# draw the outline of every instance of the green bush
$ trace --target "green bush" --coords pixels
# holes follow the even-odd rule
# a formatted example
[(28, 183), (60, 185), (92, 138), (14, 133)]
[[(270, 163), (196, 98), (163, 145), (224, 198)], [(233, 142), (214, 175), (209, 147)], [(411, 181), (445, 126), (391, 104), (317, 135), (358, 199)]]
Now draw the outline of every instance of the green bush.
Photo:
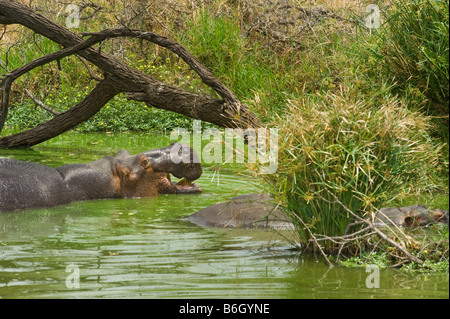
[[(334, 195), (350, 210), (362, 217), (374, 209), (394, 200), (414, 194), (432, 190), (438, 187), (433, 173), (438, 165), (439, 149), (433, 145), (428, 133), (428, 118), (417, 112), (410, 111), (405, 105), (393, 99), (387, 99), (375, 109), (363, 101), (354, 103), (344, 96), (329, 94), (319, 101), (316, 97), (290, 101), (287, 112), (272, 124), (279, 129), (280, 140), (278, 172), (265, 177), (271, 186), (276, 197), (286, 208), (296, 226), (301, 244), (309, 245), (313, 233), (317, 236), (340, 236), (344, 234), (348, 225), (356, 220), (335, 199)], [(323, 248), (330, 250), (336, 245), (331, 241), (327, 241)]]
[[(182, 115), (155, 108), (149, 108), (143, 103), (127, 100), (124, 95), (118, 95), (110, 101), (95, 115), (87, 121), (78, 125), (74, 130), (85, 132), (125, 131), (129, 130), (138, 131), (150, 131), (161, 132), (170, 131), (178, 127), (192, 129), (192, 119)], [(29, 100), (24, 100), (22, 103), (18, 103), (11, 109), (5, 126), (9, 133), (17, 132), (32, 128), (52, 118), (51, 114), (40, 108), (36, 108), (35, 104)], [(82, 94), (73, 93), (49, 97), (44, 100), (47, 105), (58, 111), (63, 111), (75, 105), (78, 101), (82, 99)]]
[(181, 43), (206, 66), (211, 69), (215, 76), (233, 91), (241, 99), (245, 102), (259, 94), (264, 96), (263, 101), (265, 112), (277, 112), (284, 107), (286, 97), (285, 93), (298, 85), (297, 81), (291, 81), (296, 73), (300, 73), (299, 67), (293, 64), (289, 57), (277, 55), (259, 42), (248, 39), (245, 31), (239, 23), (241, 19), (239, 9), (227, 15), (219, 15), (213, 7), (201, 9), (199, 14), (191, 19), (187, 20), (187, 28), (177, 35), (177, 40)]
[(394, 79), (397, 93), (409, 92), (413, 88), (426, 96), (429, 100), (429, 114), (440, 116), (446, 116), (448, 130), (449, 95), (449, 1), (427, 0), (411, 0), (409, 1), (396, 1), (391, 3), (392, 8), (388, 10), (387, 19), (380, 32), (372, 34), (377, 38), (377, 44), (373, 49), (376, 64), (381, 66), (382, 75)]

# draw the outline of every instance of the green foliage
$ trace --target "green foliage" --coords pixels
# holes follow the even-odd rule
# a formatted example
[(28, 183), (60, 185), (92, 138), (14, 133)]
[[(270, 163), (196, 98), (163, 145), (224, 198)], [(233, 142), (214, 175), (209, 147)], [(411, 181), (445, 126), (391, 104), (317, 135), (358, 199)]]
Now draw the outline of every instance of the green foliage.
[[(448, 226), (441, 224), (437, 224), (424, 228), (419, 228), (404, 230), (410, 238), (412, 248), (411, 252), (424, 261), (422, 264), (411, 262), (402, 266), (401, 270), (412, 274), (423, 273), (431, 273), (435, 272), (448, 273), (449, 267), (448, 259), (449, 255), (448, 244), (449, 246), (449, 237)], [(368, 251), (360, 252), (358, 256), (351, 256), (337, 261), (339, 265), (350, 267), (365, 267), (369, 264), (375, 264), (381, 268), (388, 268), (398, 262), (387, 252), (393, 248), (382, 243), (377, 251)]]
[[(77, 126), (75, 129), (82, 132), (115, 131), (125, 131), (129, 130), (142, 131), (157, 131), (165, 133), (179, 127), (188, 129), (192, 128), (192, 119), (170, 112), (154, 108), (149, 108), (145, 104), (127, 100), (125, 96), (119, 95), (114, 98), (89, 120)], [(7, 128), (10, 133), (28, 129), (51, 119), (52, 115), (43, 109), (37, 108), (32, 102), (27, 100), (17, 106), (12, 110), (7, 122)], [(76, 104), (78, 100), (82, 98), (80, 93), (62, 96), (51, 96), (44, 100), (46, 104), (56, 110), (61, 111)], [(29, 117), (30, 113), (33, 113), (34, 117)]]
[(185, 46), (223, 82), (235, 92), (240, 99), (247, 100), (253, 98), (255, 93), (264, 95), (263, 106), (266, 112), (278, 112), (284, 107), (285, 99), (285, 92), (290, 90), (297, 86), (297, 82), (292, 80), (293, 75), (298, 72), (298, 67), (292, 64), (287, 57), (276, 55), (257, 41), (250, 41), (246, 36), (239, 23), (239, 11), (231, 15), (215, 15), (212, 8), (206, 8), (201, 10), (196, 18), (187, 21), (187, 28), (178, 34), (178, 40)]
[[(162, 28), (153, 31), (168, 35), (183, 45), (268, 123), (280, 129), (279, 172), (266, 177), (272, 192), (289, 211), (304, 244), (312, 237), (299, 221), (299, 217), (317, 236), (341, 236), (353, 218), (335, 201), (334, 194), (348, 208), (362, 217), (373, 208), (389, 203), (417, 203), (415, 195), (420, 195), (420, 202), (425, 204), (423, 197), (444, 184), (444, 193), (448, 192), (448, 120), (449, 9), (448, 1), (426, 0), (393, 1), (382, 9), (384, 23), (379, 30), (359, 29), (347, 21), (326, 17), (306, 22), (305, 27), (292, 38), (297, 44), (269, 37), (271, 30), (261, 30), (272, 24), (260, 24), (259, 30), (250, 32), (263, 19), (272, 23), (289, 21), (276, 15), (287, 11), (273, 10), (263, 1), (250, 8), (250, 2), (230, 1), (212, 1), (179, 15), (171, 13), (162, 2), (155, 2), (152, 14), (157, 20), (145, 15), (133, 20), (133, 28)], [(61, 71), (55, 62), (33, 71), (20, 79), (13, 88), (14, 105), (6, 122), (8, 132), (22, 131), (50, 119), (50, 114), (23, 97), (21, 86), (31, 89), (38, 98), (54, 109), (62, 111), (74, 106), (93, 88), (86, 68), (75, 56), (61, 59)], [(168, 50), (134, 40), (111, 39), (102, 44), (102, 50), (160, 81), (203, 94), (215, 95), (183, 61)], [(170, 130), (176, 127), (192, 128), (191, 119), (129, 100), (122, 94), (114, 98), (96, 115), (75, 129), (81, 131)], [(0, 60), (7, 54), (10, 71), (45, 54), (61, 49), (56, 44), (38, 35), (29, 36), (8, 51), (0, 50)], [(120, 16), (123, 8), (106, 8), (105, 14), (83, 24), (79, 32), (101, 30), (111, 26), (112, 14), (108, 17), (108, 11)], [(436, 126), (425, 114), (444, 118)], [(340, 7), (335, 3), (327, 2), (326, 8)], [(58, 23), (63, 23), (64, 17), (60, 15)], [(117, 2), (116, 7), (127, 3)], [(333, 249), (330, 241), (327, 248)]]
[(133, 101), (128, 101), (124, 96), (118, 96), (109, 102), (105, 107), (88, 121), (77, 127), (76, 129), (84, 132), (89, 131), (126, 131), (131, 129), (137, 131), (160, 131), (164, 133), (179, 127), (188, 128), (192, 128), (192, 119), (170, 112), (153, 108), (148, 108), (144, 103), (140, 103)]
[(372, 78), (378, 78), (391, 79), (394, 83), (392, 91), (401, 95), (408, 96), (412, 99), (422, 96), (428, 100), (425, 107), (428, 114), (445, 117), (446, 128), (448, 129), (449, 97), (449, 6), (448, 1), (426, 0), (412, 0), (407, 2), (401, 1), (393, 1), (381, 11), (385, 13), (386, 20), (381, 29), (370, 34), (368, 42), (359, 47), (360, 53), (367, 56), (371, 65)]
[[(380, 29), (361, 33), (350, 46), (347, 53), (354, 57), (359, 76), (364, 81), (364, 86), (356, 89), (365, 91), (369, 88), (378, 89), (384, 94), (394, 94), (399, 96), (410, 109), (420, 111), (432, 116), (432, 124), (428, 130), (433, 136), (438, 138), (443, 146), (441, 153), (441, 178), (448, 180), (449, 146), (449, 19), (449, 1), (423, 0), (413, 0), (411, 1), (391, 1), (381, 8), (384, 23)], [(388, 90), (384, 91), (381, 86), (389, 86)], [(364, 96), (371, 96), (371, 93), (364, 92)]]
[[(429, 120), (417, 112), (409, 111), (406, 106), (391, 98), (386, 100), (375, 110), (363, 101), (355, 102), (346, 97), (329, 94), (320, 99), (314, 98), (290, 101), (287, 112), (279, 117), (272, 125), (279, 128), (280, 139), (279, 154), (279, 172), (265, 177), (273, 188), (273, 192), (284, 205), (296, 224), (301, 244), (309, 245), (314, 233), (319, 236), (344, 236), (347, 226), (356, 220), (336, 199), (336, 198), (349, 210), (365, 218), (367, 213), (397, 199), (409, 196), (415, 193), (423, 193), (435, 190), (440, 187), (434, 172), (438, 166), (439, 148), (435, 147), (427, 131)], [(333, 241), (326, 241), (324, 247), (328, 252), (334, 248)]]

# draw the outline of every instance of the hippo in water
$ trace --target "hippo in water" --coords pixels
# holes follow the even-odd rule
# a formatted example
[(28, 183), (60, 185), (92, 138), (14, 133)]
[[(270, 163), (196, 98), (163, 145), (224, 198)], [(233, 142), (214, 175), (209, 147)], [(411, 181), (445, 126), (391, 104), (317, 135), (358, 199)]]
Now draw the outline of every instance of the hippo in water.
[[(190, 147), (173, 142), (169, 147), (151, 150), (137, 155), (132, 155), (126, 150), (119, 151), (114, 157), (108, 156), (86, 164), (70, 164), (55, 168), (33, 163), (4, 158), (0, 158), (0, 212), (22, 209), (54, 206), (74, 201), (98, 199), (119, 198), (131, 198), (155, 196), (161, 194), (200, 193), (201, 189), (198, 185), (191, 182), (201, 177), (202, 169), (197, 156)], [(170, 174), (182, 179), (177, 183), (170, 182)]]
[(431, 210), (422, 205), (411, 205), (413, 206), (399, 207), (394, 207), (382, 208), (375, 213), (374, 222), (375, 226), (398, 225), (396, 226), (413, 227), (424, 226), (436, 223), (449, 223), (449, 211), (438, 209)]
[[(228, 201), (215, 204), (205, 208), (189, 216), (188, 220), (200, 226), (208, 227), (231, 228), (290, 228), (294, 227), (292, 223), (282, 209), (276, 206), (272, 197), (268, 194), (249, 194), (232, 198)], [(436, 223), (448, 223), (449, 217), (448, 211), (438, 209), (430, 210), (421, 205), (415, 205), (404, 207), (395, 207), (383, 208), (375, 213), (374, 224), (378, 226), (394, 225), (408, 227), (423, 226)]]
[(275, 205), (270, 195), (266, 194), (248, 194), (232, 198), (228, 201), (215, 204), (205, 208), (189, 216), (188, 220), (200, 226), (210, 227), (231, 228), (268, 228), (275, 229), (292, 228), (293, 225), (284, 212)]

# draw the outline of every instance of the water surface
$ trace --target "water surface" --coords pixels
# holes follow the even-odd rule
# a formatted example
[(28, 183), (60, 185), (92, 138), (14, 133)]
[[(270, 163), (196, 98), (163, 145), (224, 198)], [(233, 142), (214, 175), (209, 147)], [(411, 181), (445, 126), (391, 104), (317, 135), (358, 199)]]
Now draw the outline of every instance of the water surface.
[[(337, 267), (331, 269), (318, 257), (298, 253), (286, 239), (290, 237), (290, 233), (259, 230), (229, 230), (197, 227), (185, 218), (202, 208), (233, 196), (261, 191), (264, 186), (248, 174), (243, 166), (226, 164), (218, 168), (205, 166), (205, 172), (198, 182), (205, 192), (197, 195), (167, 195), (143, 199), (121, 199), (78, 202), (58, 207), (0, 214), (0, 297), (5, 298), (449, 298), (449, 278), (447, 274), (432, 274), (410, 275), (392, 269), (380, 270), (380, 288), (366, 288), (366, 269)], [(89, 134), (67, 133), (57, 138), (28, 150), (0, 150), (0, 156), (32, 161), (52, 166), (91, 161), (125, 148), (134, 153), (168, 145), (171, 141), (168, 137), (137, 133), (111, 134)], [(79, 288), (66, 283), (75, 264), (79, 271)]]

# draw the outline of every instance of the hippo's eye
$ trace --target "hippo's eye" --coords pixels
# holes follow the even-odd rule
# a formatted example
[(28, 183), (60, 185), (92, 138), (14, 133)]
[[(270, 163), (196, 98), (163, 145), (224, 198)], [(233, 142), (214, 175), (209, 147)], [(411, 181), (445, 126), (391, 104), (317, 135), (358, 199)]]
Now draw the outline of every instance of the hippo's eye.
[(148, 168), (149, 164), (149, 161), (146, 159), (141, 162), (142, 167), (147, 168)]

